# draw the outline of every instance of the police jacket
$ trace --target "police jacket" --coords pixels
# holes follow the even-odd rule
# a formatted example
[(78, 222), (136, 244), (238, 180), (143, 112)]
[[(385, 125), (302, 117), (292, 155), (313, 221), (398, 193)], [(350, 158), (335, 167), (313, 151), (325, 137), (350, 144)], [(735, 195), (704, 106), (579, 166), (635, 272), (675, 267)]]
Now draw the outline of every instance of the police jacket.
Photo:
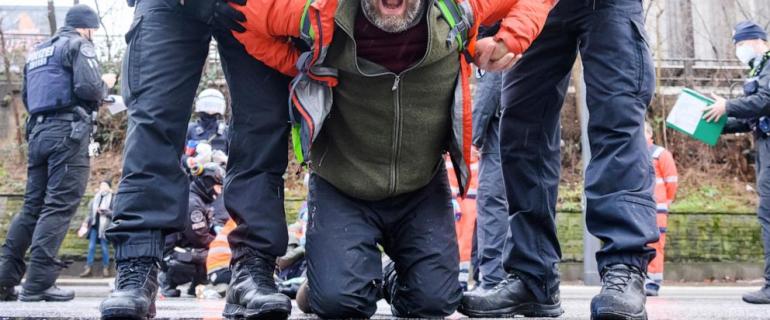
[(213, 150), (219, 150), (228, 155), (228, 147), (229, 147), (227, 138), (228, 132), (228, 127), (223, 121), (218, 121), (215, 126), (205, 125), (199, 122), (193, 122), (189, 124), (186, 137), (186, 142), (194, 141), (196, 144), (202, 141), (207, 142), (211, 145)]
[(757, 131), (760, 121), (768, 121), (762, 118), (770, 116), (770, 50), (761, 57), (756, 58), (749, 76), (744, 85), (744, 96), (740, 98), (728, 100), (726, 104), (726, 115), (731, 118), (725, 126), (724, 133), (747, 132), (752, 130)]
[(80, 35), (73, 27), (62, 27), (52, 38), (36, 46), (35, 51), (28, 56), (24, 69), (24, 78), (22, 92), (22, 99), (28, 111), (32, 114), (69, 110), (73, 107), (80, 106), (90, 111), (94, 111), (100, 102), (107, 94), (107, 86), (102, 80), (95, 49), (93, 43)]
[(166, 249), (173, 249), (174, 247), (198, 249), (207, 249), (210, 243), (214, 240), (215, 236), (212, 231), (213, 222), (212, 219), (212, 212), (211, 203), (215, 200), (194, 182), (191, 185), (188, 207), (189, 215), (185, 217), (185, 227), (183, 231), (171, 234), (166, 237)]

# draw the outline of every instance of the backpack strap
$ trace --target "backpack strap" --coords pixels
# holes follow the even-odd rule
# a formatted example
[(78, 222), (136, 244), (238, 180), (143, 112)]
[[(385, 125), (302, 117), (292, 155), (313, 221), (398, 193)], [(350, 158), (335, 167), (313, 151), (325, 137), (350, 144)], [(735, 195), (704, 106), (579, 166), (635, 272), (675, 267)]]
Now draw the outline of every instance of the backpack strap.
[(473, 25), (473, 17), (471, 8), (465, 0), (458, 4), (458, 0), (434, 0), (435, 4), (441, 12), (444, 19), (450, 26), (450, 32), (446, 42), (447, 46), (451, 46), (455, 40), (458, 44), (458, 51), (466, 55), (469, 55), (468, 48), (470, 31)]

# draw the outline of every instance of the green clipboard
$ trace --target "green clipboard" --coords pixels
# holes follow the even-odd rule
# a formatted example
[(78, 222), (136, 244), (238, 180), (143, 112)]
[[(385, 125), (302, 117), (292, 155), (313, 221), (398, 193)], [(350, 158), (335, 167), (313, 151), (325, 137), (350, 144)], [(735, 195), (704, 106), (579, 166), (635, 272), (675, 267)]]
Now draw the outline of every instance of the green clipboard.
[(683, 133), (710, 146), (714, 146), (717, 142), (722, 132), (727, 121), (727, 116), (722, 116), (718, 122), (708, 122), (702, 118), (705, 112), (704, 109), (714, 103), (714, 100), (703, 95), (694, 90), (685, 87), (680, 94), (674, 106), (670, 112), (666, 120), (666, 126)]

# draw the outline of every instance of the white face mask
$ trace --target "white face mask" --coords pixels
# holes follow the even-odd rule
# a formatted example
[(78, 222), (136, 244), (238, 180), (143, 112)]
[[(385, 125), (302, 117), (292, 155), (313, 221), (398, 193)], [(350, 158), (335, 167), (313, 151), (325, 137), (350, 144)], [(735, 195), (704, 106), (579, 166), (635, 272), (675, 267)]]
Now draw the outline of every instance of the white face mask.
[(751, 46), (747, 45), (743, 45), (736, 48), (736, 54), (737, 58), (744, 64), (748, 66), (751, 61), (757, 57), (757, 54)]

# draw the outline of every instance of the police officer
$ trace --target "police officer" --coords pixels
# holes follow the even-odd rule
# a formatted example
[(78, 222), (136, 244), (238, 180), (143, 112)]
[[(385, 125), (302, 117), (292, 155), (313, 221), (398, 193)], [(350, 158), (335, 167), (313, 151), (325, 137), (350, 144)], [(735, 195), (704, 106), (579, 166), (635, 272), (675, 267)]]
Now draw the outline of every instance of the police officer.
[(15, 300), (16, 296), (13, 287), (19, 284), (25, 272), (24, 254), (30, 249), (29, 265), (26, 269), (26, 281), (19, 296), (21, 301), (67, 301), (74, 298), (74, 291), (56, 288), (55, 282), (64, 264), (56, 258), (70, 222), (84, 193), (89, 175), (89, 158), (88, 154), (89, 136), (92, 130), (92, 114), (106, 94), (107, 86), (102, 80), (91, 35), (99, 28), (99, 19), (96, 13), (86, 5), (75, 5), (67, 12), (64, 26), (50, 39), (36, 46), (25, 62), (22, 98), (30, 115), (27, 127), (27, 139), (29, 143), (28, 176), (24, 205), (21, 212), (13, 219), (0, 255), (0, 300)]
[(106, 235), (114, 245), (117, 273), (115, 291), (99, 305), (103, 319), (154, 317), (159, 263), (163, 257), (164, 235), (184, 230), (190, 181), (180, 166), (191, 109), (212, 36), (216, 39), (231, 97), (232, 116), (227, 181), (223, 196), (227, 210), (238, 225), (229, 236), (233, 256), (233, 278), (227, 293), (226, 316), (256, 318), (265, 316), (288, 317), (291, 309), (291, 300), (278, 292), (273, 279), (275, 259), (285, 253), (288, 239), (283, 202), (283, 176), (288, 162), (288, 78), (251, 57), (231, 33), (245, 30), (240, 24), (245, 18), (231, 7), (228, 1), (243, 5), (247, 0), (127, 0), (135, 8), (133, 25), (126, 35), (128, 44), (123, 63), (121, 88), (129, 113), (129, 120), (121, 182), (116, 197), (113, 222)]
[(182, 284), (190, 282), (188, 294), (195, 295), (195, 286), (205, 283), (207, 277), (206, 266), (206, 259), (209, 245), (215, 238), (213, 231), (213, 210), (211, 205), (221, 192), (225, 172), (223, 168), (215, 163), (204, 164), (201, 173), (194, 178), (190, 186), (189, 203), (188, 202), (189, 214), (185, 220), (185, 227), (184, 231), (167, 235), (165, 239), (166, 246), (163, 261), (164, 269), (160, 276), (161, 293), (167, 297), (180, 297), (180, 292), (176, 287)]
[(764, 273), (765, 285), (758, 291), (743, 294), (743, 300), (748, 303), (761, 304), (770, 304), (770, 166), (766, 163), (770, 163), (770, 47), (767, 42), (767, 33), (758, 25), (748, 20), (737, 24), (734, 31), (733, 39), (736, 49), (736, 55), (740, 61), (750, 67), (749, 78), (744, 85), (744, 97), (728, 100), (714, 95), (715, 103), (708, 108), (704, 118), (710, 121), (717, 121), (724, 115), (729, 117), (723, 133), (754, 132), (757, 148), (756, 166), (757, 182), (760, 199), (757, 213), (760, 223), (764, 249), (765, 267)]
[(586, 228), (604, 243), (596, 256), (603, 285), (601, 292), (591, 301), (591, 319), (646, 319), (644, 283), (644, 273), (655, 252), (648, 244), (658, 239), (652, 190), (654, 175), (643, 131), (646, 110), (654, 90), (654, 72), (650, 50), (645, 39), (642, 0), (561, 0), (550, 13), (541, 34), (514, 67), (504, 74), (500, 136), (500, 154), (510, 215), (509, 224), (510, 231), (503, 259), (504, 268), (509, 274), (501, 285), (486, 293), (467, 293), (459, 309), (470, 316), (497, 317), (517, 315), (534, 316), (559, 316), (562, 312), (559, 289), (560, 278), (558, 265), (561, 253), (556, 232), (556, 203), (560, 171), (560, 111), (566, 95), (571, 71), (579, 52), (584, 68), (589, 114), (588, 133), (592, 155), (585, 177), (585, 190), (587, 211)]
[(187, 146), (190, 147), (202, 142), (211, 144), (213, 150), (218, 150), (228, 154), (227, 135), (227, 124), (223, 121), (226, 105), (225, 97), (219, 90), (213, 89), (204, 89), (197, 97), (194, 110), (198, 117), (197, 121), (189, 124), (187, 132)]

